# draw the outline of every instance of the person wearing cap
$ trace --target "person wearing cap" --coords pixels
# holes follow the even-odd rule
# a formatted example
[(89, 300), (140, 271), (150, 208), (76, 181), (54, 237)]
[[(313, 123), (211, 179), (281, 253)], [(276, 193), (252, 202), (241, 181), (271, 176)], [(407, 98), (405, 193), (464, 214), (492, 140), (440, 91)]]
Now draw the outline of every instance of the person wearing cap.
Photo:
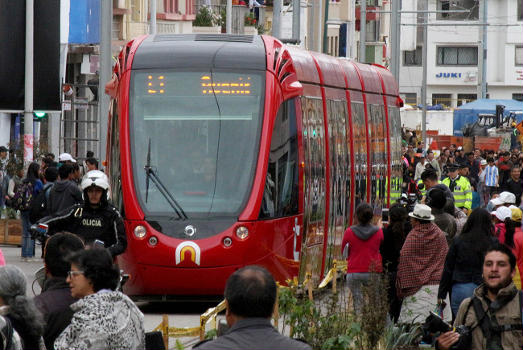
[(463, 154), (463, 150), (462, 146), (460, 146), (456, 149), (455, 154), (455, 158), (457, 163), (460, 164), (466, 162), (467, 159), (466, 158)]
[(468, 164), (469, 168), (469, 177), (473, 178), (477, 184), (479, 182), (480, 162), (481, 161), (477, 159), (476, 160), (473, 152), (470, 152), (466, 154), (467, 159), (466, 162)]
[(500, 206), (495, 210), (491, 213), (494, 224), (494, 234), (498, 239), (505, 236), (506, 226), (506, 220), (511, 217), (511, 209), (508, 209), (510, 208), (504, 206)]
[(448, 187), (453, 194), (454, 198), (455, 206), (460, 209), (467, 213), (471, 210), (472, 204), (472, 192), (469, 180), (465, 177), (458, 174), (459, 167), (455, 164), (450, 164), (448, 167), (448, 174), (450, 175), (441, 182)]
[(516, 198), (514, 194), (510, 192), (506, 191), (503, 191), (496, 197), (491, 200), (491, 202), (493, 205), (495, 209), (496, 209), (501, 206), (511, 207), (515, 207)]
[(516, 198), (515, 205), (519, 207), (521, 203), (521, 197), (523, 193), (523, 182), (520, 177), (521, 170), (518, 166), (514, 166), (511, 170), (510, 174), (510, 178), (503, 184), (502, 189), (503, 191), (507, 191), (514, 194)]
[(522, 210), (514, 207), (510, 209), (510, 215), (506, 225), (506, 231), (499, 237), (499, 241), (509, 247), (512, 251), (516, 258), (516, 272), (513, 278), (513, 282), (520, 291), (522, 288), (521, 274), (523, 273), (523, 232), (521, 227), (522, 221)]
[(417, 181), (421, 178), (422, 171), (423, 172), (426, 168), (426, 164), (428, 164), (426, 160), (425, 155), (422, 153), (417, 153), (416, 155), (419, 159), (419, 160), (416, 165), (415, 172), (414, 180)]
[(435, 218), (434, 223), (445, 233), (447, 242), (449, 247), (457, 231), (457, 227), (456, 220), (454, 216), (444, 211), (447, 200), (445, 192), (439, 188), (432, 188), (429, 192), (428, 190), (425, 200), (425, 204), (430, 207)]
[[(438, 305), (436, 296), (441, 278), (448, 249), (445, 233), (434, 224), (434, 217), (429, 206), (422, 204), (416, 204), (413, 211), (409, 214), (413, 228), (407, 236), (400, 253), (396, 283), (398, 297), (403, 299), (403, 305), (399, 319), (399, 323), (423, 322), (429, 314)], [(443, 312), (445, 320), (450, 320), (451, 316), (449, 308), (445, 308)]]
[(72, 154), (67, 153), (63, 153), (59, 155), (59, 162), (63, 164), (67, 164), (67, 163), (71, 164), (72, 163), (76, 163), (76, 160), (70, 155)]

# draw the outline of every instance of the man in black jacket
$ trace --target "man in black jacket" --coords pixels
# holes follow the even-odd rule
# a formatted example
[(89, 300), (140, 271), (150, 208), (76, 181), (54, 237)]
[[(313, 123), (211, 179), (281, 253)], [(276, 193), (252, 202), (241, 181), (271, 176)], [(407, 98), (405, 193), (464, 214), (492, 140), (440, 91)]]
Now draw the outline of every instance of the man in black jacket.
[(73, 166), (67, 163), (60, 166), (59, 170), (60, 181), (56, 182), (51, 190), (48, 200), (48, 211), (49, 215), (53, 215), (66, 209), (77, 203), (83, 203), (82, 193), (75, 182), (73, 180)]
[(87, 246), (91, 246), (97, 243), (103, 244), (114, 257), (124, 252), (127, 246), (127, 242), (123, 220), (117, 209), (108, 202), (109, 185), (106, 174), (98, 170), (94, 170), (87, 173), (82, 182), (81, 186), (83, 191), (83, 195), (86, 199), (84, 204), (76, 204), (50, 217), (44, 218), (38, 222), (49, 225), (49, 234), (65, 230), (69, 231), (79, 236)]
[(521, 197), (523, 193), (523, 182), (520, 177), (520, 173), (521, 171), (519, 167), (515, 166), (511, 169), (510, 178), (506, 181), (502, 187), (502, 190), (510, 192), (514, 194), (516, 198), (516, 202), (515, 205), (519, 207), (521, 203)]
[(70, 265), (65, 259), (68, 254), (84, 249), (84, 245), (80, 238), (68, 232), (54, 234), (47, 242), (44, 252), (44, 262), (46, 273), (46, 277), (42, 291), (42, 293), (34, 298), (35, 304), (44, 317), (45, 322), (45, 326), (43, 338), (47, 349), (50, 350), (54, 349), (53, 345), (55, 340), (70, 323), (73, 313), (69, 306), (76, 301), (71, 295), (69, 286), (66, 280)]

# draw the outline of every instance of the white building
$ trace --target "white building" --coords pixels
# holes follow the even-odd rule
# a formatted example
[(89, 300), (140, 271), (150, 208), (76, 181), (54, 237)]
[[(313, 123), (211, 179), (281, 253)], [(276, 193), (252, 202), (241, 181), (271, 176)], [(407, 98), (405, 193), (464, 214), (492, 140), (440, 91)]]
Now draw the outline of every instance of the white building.
[[(480, 68), (481, 52), (480, 0), (429, 0), (429, 10), (470, 10), (466, 13), (429, 13), (429, 22), (437, 25), (428, 26), (428, 43), (427, 104), (436, 104), (441, 103), (452, 108), (478, 98), (478, 80), (481, 76)], [(512, 99), (523, 100), (523, 0), (501, 0), (487, 1), (487, 59), (486, 63), (487, 85), (487, 97), (495, 99)], [(402, 51), (400, 71), (400, 91), (406, 102), (412, 104), (421, 103), (422, 61), (422, 27), (418, 27), (417, 40), (417, 49), (413, 51)], [(424, 0), (418, 0), (418, 10), (424, 5)]]

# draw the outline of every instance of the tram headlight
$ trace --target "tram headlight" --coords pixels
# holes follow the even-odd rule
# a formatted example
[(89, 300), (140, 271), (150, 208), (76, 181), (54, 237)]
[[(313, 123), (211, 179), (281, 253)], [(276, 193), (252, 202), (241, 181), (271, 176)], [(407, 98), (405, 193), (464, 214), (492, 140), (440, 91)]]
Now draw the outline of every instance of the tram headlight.
[(225, 237), (223, 240), (223, 245), (226, 247), (230, 247), (232, 244), (232, 239), (229, 237)]
[(145, 227), (140, 225), (138, 226), (136, 226), (134, 230), (134, 235), (139, 239), (143, 239), (146, 235), (147, 232)]
[(245, 226), (241, 226), (236, 229), (236, 235), (239, 239), (243, 240), (247, 238), (249, 234), (249, 230)]

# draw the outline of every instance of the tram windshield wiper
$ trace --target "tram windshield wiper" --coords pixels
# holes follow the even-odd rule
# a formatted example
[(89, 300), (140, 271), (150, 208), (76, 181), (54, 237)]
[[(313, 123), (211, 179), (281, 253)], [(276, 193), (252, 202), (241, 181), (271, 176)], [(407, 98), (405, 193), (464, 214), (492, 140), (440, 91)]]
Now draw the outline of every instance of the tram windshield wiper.
[(145, 198), (146, 204), (148, 200), (149, 182), (150, 179), (154, 183), (160, 192), (172, 208), (179, 218), (184, 220), (188, 218), (184, 211), (180, 205), (175, 199), (168, 189), (167, 189), (153, 169), (151, 165), (150, 159), (151, 149), (151, 140), (149, 137), (148, 147), (147, 160), (144, 169), (146, 173), (146, 189)]

